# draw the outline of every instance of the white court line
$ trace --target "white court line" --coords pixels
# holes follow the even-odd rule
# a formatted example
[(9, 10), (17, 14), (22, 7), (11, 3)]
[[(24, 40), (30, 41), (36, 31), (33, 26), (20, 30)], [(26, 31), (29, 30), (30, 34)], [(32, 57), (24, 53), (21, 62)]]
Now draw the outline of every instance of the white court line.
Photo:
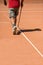
[(37, 52), (42, 58), (43, 56), (43, 55), (37, 48), (31, 41), (20, 29), (21, 28), (18, 28), (20, 31), (22, 35), (28, 42), (28, 43), (32, 44), (31, 45)]
[[(41, 57), (43, 57), (43, 55), (37, 48), (31, 41), (20, 29), (20, 28), (17, 27), (20, 31), (22, 35), (28, 42), (29, 43), (30, 43), (33, 48), (34, 48)], [(8, 23), (7, 21), (6, 23)], [(2, 23), (2, 22), (1, 21), (1, 23)]]
[[(17, 27), (20, 31), (22, 35), (31, 45), (38, 53), (42, 58), (43, 56), (43, 55), (37, 48), (31, 41), (31, 40), (27, 38), (27, 36), (20, 30), (21, 29)], [(1, 23), (10, 23), (8, 22), (0, 22)]]

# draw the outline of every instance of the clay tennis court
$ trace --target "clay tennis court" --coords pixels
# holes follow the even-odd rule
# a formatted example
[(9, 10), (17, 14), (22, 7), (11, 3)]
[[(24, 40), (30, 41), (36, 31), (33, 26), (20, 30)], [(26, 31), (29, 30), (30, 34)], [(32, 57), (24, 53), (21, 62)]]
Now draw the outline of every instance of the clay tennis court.
[[(24, 7), (23, 7), (20, 21), (19, 25), (21, 32), (19, 35), (13, 35), (12, 32), (11, 22), (9, 18), (8, 12), (8, 8), (5, 6), (4, 5), (2, 0), (0, 0), (0, 65), (43, 65), (43, 1), (41, 0), (39, 0), (35, 1), (37, 0), (30, 1), (32, 0), (27, 1), (29, 0), (25, 1), (27, 0), (24, 1)], [(18, 18), (19, 20), (19, 15)]]

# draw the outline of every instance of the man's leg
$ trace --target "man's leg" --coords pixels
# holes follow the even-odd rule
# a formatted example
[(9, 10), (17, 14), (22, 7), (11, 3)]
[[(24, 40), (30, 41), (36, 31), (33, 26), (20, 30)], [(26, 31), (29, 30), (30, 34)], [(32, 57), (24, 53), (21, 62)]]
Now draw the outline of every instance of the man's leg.
[(9, 15), (12, 27), (12, 30), (13, 34), (16, 34), (16, 17), (15, 12), (15, 8), (11, 8), (9, 9), (9, 13), (10, 17)]
[(13, 34), (18, 34), (16, 33), (17, 29), (17, 25), (16, 27), (17, 20), (17, 17), (19, 8), (10, 8), (10, 13), (9, 11), (11, 23), (12, 24), (12, 28)]
[(12, 31), (15, 36), (16, 33), (16, 28), (17, 30), (16, 24), (17, 20), (16, 17), (12, 17), (11, 20), (12, 27)]

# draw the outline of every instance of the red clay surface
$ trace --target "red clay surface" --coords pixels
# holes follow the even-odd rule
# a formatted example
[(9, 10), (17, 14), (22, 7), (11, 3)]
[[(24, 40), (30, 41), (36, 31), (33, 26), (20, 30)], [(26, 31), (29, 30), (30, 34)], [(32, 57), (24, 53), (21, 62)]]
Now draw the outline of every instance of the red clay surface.
[[(43, 57), (40, 56), (36, 51), (30, 44), (28, 41), (27, 43), (27, 41), (21, 34), (19, 35), (14, 35), (16, 36), (12, 35), (12, 30), (10, 21), (8, 15), (8, 8), (7, 8), (2, 4), (0, 2), (0, 65), (43, 65)], [(20, 27), (25, 35), (29, 38), (27, 39), (30, 39), (34, 45), (38, 48), (41, 53), (43, 54), (43, 3), (31, 3), (29, 4), (24, 4), (24, 6), (22, 12), (20, 24)]]

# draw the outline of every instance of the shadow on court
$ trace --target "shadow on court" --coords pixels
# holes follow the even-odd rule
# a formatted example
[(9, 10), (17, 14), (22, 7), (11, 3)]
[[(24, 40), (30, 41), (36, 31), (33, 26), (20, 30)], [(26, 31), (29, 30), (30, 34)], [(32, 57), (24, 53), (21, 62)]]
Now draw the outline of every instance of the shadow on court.
[[(37, 28), (33, 29), (24, 29), (19, 31), (18, 34), (18, 35), (22, 33), (23, 32), (31, 32), (42, 31), (40, 28)], [(20, 33), (20, 31), (21, 31), (21, 32)]]
[(40, 28), (36, 28), (34, 29), (25, 29), (20, 31), (25, 32), (32, 32), (37, 31), (41, 31), (41, 29)]

